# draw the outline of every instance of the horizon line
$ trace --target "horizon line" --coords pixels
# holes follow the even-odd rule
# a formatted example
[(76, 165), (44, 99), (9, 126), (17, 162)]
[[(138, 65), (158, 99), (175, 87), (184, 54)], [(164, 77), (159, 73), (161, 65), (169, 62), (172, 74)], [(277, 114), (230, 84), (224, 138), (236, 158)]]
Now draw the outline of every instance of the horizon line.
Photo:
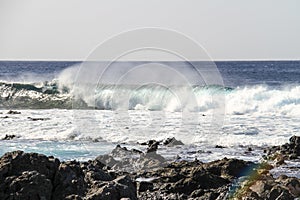
[[(220, 59), (202, 60), (190, 60), (190, 62), (204, 61), (221, 62), (229, 62), (236, 61), (234, 62), (253, 61), (300, 61), (300, 57), (299, 59)], [(76, 59), (0, 59), (0, 62), (4, 61), (11, 62), (17, 61), (24, 62), (28, 62), (32, 61), (41, 62), (85, 62), (84, 60)], [(185, 62), (182, 60), (119, 60), (121, 61), (116, 61), (119, 62)], [(109, 62), (106, 60), (102, 60), (104, 61), (99, 61), (102, 62)]]

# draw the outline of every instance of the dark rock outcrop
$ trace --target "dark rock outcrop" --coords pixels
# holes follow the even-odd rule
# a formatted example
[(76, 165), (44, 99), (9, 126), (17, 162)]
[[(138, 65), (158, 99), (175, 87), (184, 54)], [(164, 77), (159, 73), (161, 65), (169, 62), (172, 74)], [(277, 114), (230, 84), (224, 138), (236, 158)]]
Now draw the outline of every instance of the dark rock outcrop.
[[(196, 199), (201, 200), (212, 199), (224, 199), (228, 198), (235, 199), (293, 199), (300, 196), (300, 180), (297, 178), (293, 178), (285, 176), (274, 178), (268, 171), (273, 167), (266, 163), (256, 164), (242, 160), (226, 158), (208, 163), (204, 163), (196, 160), (191, 162), (187, 161), (183, 161), (167, 163), (163, 166), (160, 165), (159, 157), (156, 158), (152, 155), (161, 156), (155, 152), (142, 152), (138, 150), (130, 150), (118, 145), (110, 154), (100, 156), (93, 160), (86, 162), (71, 161), (61, 162), (57, 159), (36, 153), (25, 153), (21, 151), (17, 151), (4, 154), (0, 159), (0, 199), (43, 199), (47, 200), (74, 199), (86, 199), (90, 200), (105, 199), (111, 200), (118, 199)], [(144, 167), (130, 173), (119, 170), (131, 164), (136, 164)], [(112, 167), (107, 166), (107, 162), (114, 165)], [(232, 189), (234, 184), (236, 189)], [(157, 167), (148, 167), (149, 165)]]
[(182, 141), (175, 139), (175, 137), (171, 138), (167, 138), (164, 142), (163, 140), (163, 145), (170, 146), (184, 145), (184, 143)]
[(79, 162), (75, 161), (61, 162), (53, 157), (48, 157), (44, 155), (33, 153), (25, 153), (21, 151), (14, 151), (16, 152), (5, 153), (0, 159), (0, 199), (43, 199), (47, 200), (53, 199), (57, 200), (62, 199), (119, 199), (124, 198), (137, 199), (136, 194), (136, 186), (129, 176), (124, 176), (124, 175), (108, 171), (106, 166), (97, 160), (86, 162)]
[(11, 140), (17, 137), (15, 136), (17, 135), (8, 135), (6, 134), (4, 138), (1, 139), (4, 140)]
[(28, 117), (29, 120), (34, 121), (41, 121), (50, 120), (50, 118), (36, 118)]
[(51, 199), (54, 178), (57, 170), (60, 164), (59, 160), (52, 157), (48, 157), (40, 154), (32, 153), (28, 154), (21, 151), (14, 151), (16, 152), (5, 153), (0, 159), (0, 199), (12, 198), (21, 199)]
[(218, 161), (207, 163), (203, 163), (198, 161), (188, 162), (186, 161), (174, 162), (163, 168), (141, 173), (137, 173), (136, 177), (146, 177), (144, 178), (158, 177), (147, 183), (141, 181), (138, 192), (139, 192), (139, 197), (143, 199), (156, 199), (159, 193), (163, 198), (170, 199), (212, 199), (223, 198), (225, 197), (234, 178), (238, 177), (242, 174), (234, 171), (243, 171), (243, 169), (253, 170), (254, 165), (253, 163), (234, 159), (225, 159), (227, 158)]
[[(148, 147), (145, 153), (141, 151), (136, 149), (132, 149), (130, 150), (125, 147), (121, 147), (120, 145), (117, 145), (115, 149), (114, 148), (110, 154), (102, 155), (99, 156), (95, 159), (107, 165), (112, 169), (116, 170), (127, 171), (131, 172), (141, 170), (152, 169), (160, 167), (166, 165), (166, 161), (165, 158), (160, 155), (156, 153), (158, 146), (157, 142), (153, 142), (149, 142)], [(119, 158), (118, 160), (114, 158)]]
[(17, 111), (10, 110), (6, 113), (9, 114), (21, 114), (21, 112)]
[(299, 179), (288, 177), (283, 178), (281, 177), (277, 178), (277, 179), (268, 174), (258, 174), (256, 178), (248, 179), (243, 183), (241, 188), (235, 193), (232, 199), (248, 199), (267, 200), (280, 199), (285, 200), (294, 199), (300, 196), (300, 188)]
[(297, 159), (300, 155), (300, 136), (293, 136), (289, 139), (289, 143), (284, 144), (279, 146), (273, 146), (265, 150), (267, 153), (267, 159), (276, 160), (274, 159), (279, 159), (278, 155), (282, 157), (278, 164), (283, 164), (283, 161), (288, 159), (290, 160)]

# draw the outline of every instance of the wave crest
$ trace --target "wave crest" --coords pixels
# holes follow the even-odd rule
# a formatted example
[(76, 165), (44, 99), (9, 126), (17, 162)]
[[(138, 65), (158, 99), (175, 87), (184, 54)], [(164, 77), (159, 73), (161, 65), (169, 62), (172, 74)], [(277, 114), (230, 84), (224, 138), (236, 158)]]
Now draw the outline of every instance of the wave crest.
[[(0, 93), (1, 91), (0, 104), (0, 108), (20, 108), (24, 109), (57, 108), (71, 109), (74, 103), (80, 103), (82, 108), (90, 108), (88, 99), (95, 102), (93, 109), (115, 110), (121, 107), (130, 110), (154, 110), (181, 111), (186, 107), (191, 111), (198, 111), (205, 112), (214, 109), (218, 106), (218, 98), (214, 98), (219, 95), (225, 96), (226, 113), (236, 115), (259, 113), (266, 113), (299, 115), (300, 111), (300, 86), (289, 86), (281, 88), (273, 88), (263, 85), (259, 85), (234, 89), (215, 85), (207, 86), (191, 86), (193, 95), (196, 100), (196, 105), (188, 105), (190, 96), (185, 96), (186, 87), (175, 86), (165, 87), (155, 84), (136, 87), (133, 85), (99, 85), (94, 92), (92, 97), (75, 94), (71, 84), (62, 84), (57, 79), (49, 82), (35, 83), (16, 83), (0, 82)], [(122, 94), (127, 94), (129, 98), (122, 99)]]

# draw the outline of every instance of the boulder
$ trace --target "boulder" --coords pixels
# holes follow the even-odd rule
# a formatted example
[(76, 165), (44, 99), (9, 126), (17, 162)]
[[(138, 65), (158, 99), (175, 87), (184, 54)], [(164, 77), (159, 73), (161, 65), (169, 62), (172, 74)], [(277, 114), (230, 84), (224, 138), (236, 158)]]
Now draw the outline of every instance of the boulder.
[(57, 169), (60, 163), (57, 159), (39, 154), (33, 153), (25, 153), (21, 151), (17, 151), (4, 154), (0, 159), (0, 199), (4, 199), (13, 197), (17, 199), (51, 199), (52, 192), (53, 186), (52, 182), (53, 182)]
[(182, 141), (174, 139), (176, 138), (175, 137), (171, 138), (168, 138), (162, 143), (167, 146), (171, 146), (184, 145), (184, 143)]
[(17, 111), (10, 110), (6, 113), (9, 114), (21, 114), (21, 112)]
[(53, 186), (51, 182), (45, 175), (41, 174), (36, 171), (24, 171), (21, 175), (17, 176), (12, 176), (5, 179), (3, 184), (4, 186), (0, 187), (0, 199), (22, 199), (41, 200), (39, 199), (49, 200), (51, 199), (52, 191)]
[(63, 199), (70, 195), (75, 194), (81, 196), (83, 196), (87, 189), (87, 184), (85, 181), (85, 175), (82, 170), (80, 166), (79, 162), (73, 161), (67, 161), (69, 162), (61, 163), (60, 165), (55, 176), (54, 183), (53, 197), (56, 199)]
[(12, 135), (14, 134), (10, 135), (6, 134), (4, 138), (1, 139), (4, 140), (11, 140), (17, 137), (15, 136), (17, 135)]
[(300, 155), (300, 136), (293, 136), (289, 139), (289, 143), (284, 144), (279, 146), (275, 146), (267, 148), (265, 151), (267, 154), (267, 159), (272, 160), (274, 160), (280, 156), (284, 159), (280, 160), (281, 161), (276, 163), (279, 165), (284, 164), (284, 160), (287, 159), (294, 160), (292, 159), (297, 159)]
[(22, 151), (13, 151), (15, 152), (10, 152), (3, 155), (0, 159), (0, 179), (2, 179), (9, 176), (14, 176), (22, 174), (22, 172), (27, 171), (36, 171), (41, 174), (45, 175), (47, 179), (52, 180), (53, 180), (57, 170), (60, 164), (59, 160), (53, 157), (48, 157), (44, 155), (35, 153), (25, 153)]

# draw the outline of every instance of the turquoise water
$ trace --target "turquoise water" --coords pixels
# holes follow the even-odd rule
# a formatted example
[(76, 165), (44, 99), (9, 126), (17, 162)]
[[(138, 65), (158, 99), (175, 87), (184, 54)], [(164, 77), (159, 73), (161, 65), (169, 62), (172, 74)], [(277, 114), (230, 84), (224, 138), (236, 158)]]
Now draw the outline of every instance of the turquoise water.
[(110, 152), (115, 146), (115, 144), (104, 142), (96, 142), (74, 141), (58, 141), (36, 140), (26, 140), (16, 139), (9, 141), (0, 141), (0, 155), (2, 156), (4, 153), (12, 151), (21, 150), (27, 152), (32, 152), (44, 154), (49, 156), (53, 156), (58, 158), (61, 160), (77, 160), (81, 161), (85, 160), (93, 159), (99, 155), (102, 155)]

